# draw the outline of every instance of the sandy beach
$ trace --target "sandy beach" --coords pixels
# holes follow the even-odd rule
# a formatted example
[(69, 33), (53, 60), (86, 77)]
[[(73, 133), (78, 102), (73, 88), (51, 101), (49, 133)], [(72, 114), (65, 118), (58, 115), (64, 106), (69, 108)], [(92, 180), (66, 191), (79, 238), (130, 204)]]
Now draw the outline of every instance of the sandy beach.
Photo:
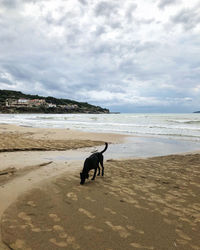
[[(21, 127), (13, 125), (0, 125), (0, 198), (1, 238), (0, 249), (17, 249), (30, 250), (39, 249), (43, 250), (50, 249), (89, 249), (93, 250), (140, 249), (177, 249), (181, 250), (200, 249), (200, 200), (199, 196), (200, 184), (200, 153), (193, 153), (136, 159), (119, 160), (107, 159), (105, 163), (105, 177), (97, 176), (95, 181), (89, 180), (82, 187), (80, 184), (79, 173), (82, 169), (83, 161), (93, 150), (103, 148), (104, 142), (113, 143), (122, 143), (126, 136), (113, 134), (101, 134), (80, 132), (67, 129), (38, 129), (27, 127)], [(60, 150), (71, 156), (74, 160), (66, 160), (68, 156), (62, 159), (58, 154)]]

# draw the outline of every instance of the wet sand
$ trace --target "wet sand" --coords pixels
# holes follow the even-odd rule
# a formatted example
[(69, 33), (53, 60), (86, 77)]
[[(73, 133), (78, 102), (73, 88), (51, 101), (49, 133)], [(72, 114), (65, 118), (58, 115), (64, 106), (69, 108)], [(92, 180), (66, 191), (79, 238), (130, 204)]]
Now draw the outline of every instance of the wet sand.
[[(2, 217), (1, 222), (1, 233), (4, 244), (0, 245), (0, 250), (6, 245), (11, 249), (43, 249), (105, 249), (109, 250), (124, 249), (178, 249), (182, 250), (195, 249), (200, 249), (200, 200), (199, 196), (200, 184), (200, 154), (172, 155), (145, 159), (115, 160), (108, 159), (105, 163), (105, 177), (97, 176), (95, 181), (89, 180), (81, 187), (79, 176), (83, 161), (79, 159), (77, 160), (56, 159), (56, 152), (52, 151), (41, 152), (24, 151), (20, 152), (5, 152), (0, 154), (2, 164), (0, 170), (15, 168), (13, 173), (0, 176), (0, 204)], [(90, 136), (91, 141), (95, 138), (93, 146), (103, 145), (103, 141), (121, 142), (123, 136), (104, 135), (98, 138), (94, 134)], [(35, 140), (41, 138), (43, 130), (40, 135), (26, 128), (17, 128), (17, 133), (23, 133)], [(83, 148), (80, 154), (85, 157), (92, 150)], [(55, 132), (50, 134), (47, 140), (55, 140)], [(79, 135), (78, 140), (85, 140), (84, 133)], [(48, 153), (54, 160), (44, 157), (43, 153)], [(12, 126), (11, 130), (7, 129), (7, 133), (14, 132)], [(62, 140), (68, 140), (69, 138), (57, 137)], [(73, 134), (70, 140), (76, 139)], [(72, 151), (76, 157), (77, 151)], [(32, 132), (31, 136), (26, 134)]]
[(104, 141), (110, 142), (114, 143), (123, 142), (125, 135), (110, 134), (96, 133), (92, 133), (77, 131), (66, 129), (48, 129), (17, 126), (15, 125), (4, 125), (0, 124), (0, 152), (26, 151), (39, 151), (58, 150), (62, 150), (75, 149), (79, 148), (96, 146), (104, 144)]

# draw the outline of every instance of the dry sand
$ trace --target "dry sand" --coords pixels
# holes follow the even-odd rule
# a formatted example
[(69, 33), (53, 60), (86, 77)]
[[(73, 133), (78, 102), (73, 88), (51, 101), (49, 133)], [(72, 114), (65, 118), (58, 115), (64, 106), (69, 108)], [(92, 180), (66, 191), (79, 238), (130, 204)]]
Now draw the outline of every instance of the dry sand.
[[(0, 176), (0, 213), (3, 213), (1, 223), (2, 240), (5, 244), (0, 245), (1, 250), (6, 244), (10, 249), (37, 250), (77, 249), (106, 250), (137, 249), (177, 249), (181, 250), (200, 249), (200, 200), (199, 196), (200, 186), (200, 154), (176, 155), (143, 159), (135, 159), (119, 161), (109, 159), (105, 164), (105, 177), (96, 177), (95, 181), (88, 180), (84, 186), (80, 186), (79, 171), (83, 162), (63, 162), (59, 165), (55, 162), (40, 162), (35, 155), (35, 166), (32, 159), (29, 167), (18, 167), (12, 170), (12, 165), (7, 158), (15, 153), (15, 158), (24, 158), (24, 153), (28, 155), (34, 152), (6, 152), (1, 154), (4, 160), (4, 166), (14, 172)], [(0, 134), (4, 133), (3, 137), (7, 137), (9, 142), (9, 133), (21, 135), (15, 140), (15, 148), (19, 148), (18, 139), (22, 137), (29, 140), (43, 140), (42, 145), (46, 144), (45, 140), (52, 141), (47, 145), (52, 145), (55, 140), (62, 140), (62, 145), (67, 145), (66, 140), (71, 140), (71, 147), (81, 140), (80, 145), (90, 142), (89, 146), (101, 144), (105, 141), (115, 142), (123, 140), (123, 136), (105, 135), (100, 135), (81, 133), (76, 138), (76, 132), (67, 130), (65, 137), (60, 136), (63, 132), (55, 130), (36, 129), (2, 125), (0, 129)], [(12, 151), (12, 147), (4, 141), (4, 147), (0, 142), (0, 147)], [(6, 171), (1, 165), (0, 171)], [(25, 141), (23, 148), (27, 148)], [(35, 152), (39, 157), (40, 152)]]

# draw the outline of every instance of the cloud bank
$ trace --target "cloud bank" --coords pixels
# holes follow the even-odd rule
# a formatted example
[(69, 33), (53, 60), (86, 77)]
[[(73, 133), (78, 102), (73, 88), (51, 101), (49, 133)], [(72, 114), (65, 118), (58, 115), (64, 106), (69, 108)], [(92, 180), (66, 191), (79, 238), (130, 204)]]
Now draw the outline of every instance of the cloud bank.
[(113, 111), (130, 112), (191, 112), (200, 108), (200, 39), (199, 35), (200, 29), (200, 3), (195, 0), (191, 2), (184, 0), (152, 0), (148, 1), (140, 0), (111, 0), (107, 1), (87, 0), (11, 0), (0, 0), (0, 89), (20, 90), (26, 93), (66, 98), (90, 103), (108, 108)]

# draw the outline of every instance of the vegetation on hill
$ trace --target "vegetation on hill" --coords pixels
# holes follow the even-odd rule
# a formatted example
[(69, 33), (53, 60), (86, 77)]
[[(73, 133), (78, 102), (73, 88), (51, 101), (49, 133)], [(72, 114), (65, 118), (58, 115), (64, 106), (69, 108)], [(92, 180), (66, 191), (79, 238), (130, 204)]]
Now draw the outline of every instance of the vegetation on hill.
[[(19, 91), (5, 90), (0, 90), (0, 112), (15, 112), (19, 113), (24, 112), (29, 112), (50, 113), (65, 113), (72, 112), (72, 110), (66, 110), (65, 108), (61, 108), (61, 106), (68, 105), (77, 105), (77, 108), (73, 110), (73, 112), (80, 113), (109, 113), (109, 110), (96, 106), (89, 104), (86, 102), (78, 102), (73, 100), (67, 99), (59, 99), (51, 96), (45, 97), (37, 95), (35, 95), (25, 94)], [(57, 107), (48, 108), (43, 106), (35, 108), (25, 107), (18, 107), (13, 109), (6, 107), (6, 100), (9, 99), (23, 99), (21, 98), (30, 100), (35, 99), (45, 100), (47, 104), (48, 103), (55, 104), (56, 106)]]

